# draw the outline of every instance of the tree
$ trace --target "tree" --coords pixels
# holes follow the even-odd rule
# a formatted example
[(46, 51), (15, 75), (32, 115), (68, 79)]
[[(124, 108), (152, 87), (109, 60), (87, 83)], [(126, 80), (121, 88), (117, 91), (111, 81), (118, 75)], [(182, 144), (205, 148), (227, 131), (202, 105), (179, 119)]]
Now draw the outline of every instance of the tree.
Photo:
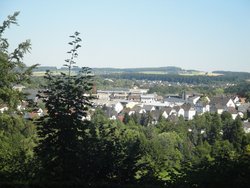
[(243, 148), (242, 149), (243, 144), (244, 132), (242, 124), (241, 119), (238, 115), (237, 118), (231, 123), (227, 125), (224, 129), (223, 138), (229, 140), (233, 145), (237, 152), (241, 152)]
[(157, 181), (168, 183), (172, 183), (175, 177), (179, 175), (180, 173), (182, 155), (179, 148), (183, 141), (176, 132), (164, 132), (153, 136), (150, 140), (146, 140), (142, 144), (144, 148), (142, 151), (142, 155), (140, 159), (139, 159), (137, 163), (138, 169), (136, 173), (136, 178), (141, 181), (152, 183), (152, 182)]
[(130, 121), (130, 117), (128, 113), (126, 112), (124, 115), (123, 123), (124, 122), (126, 124)]
[(32, 70), (38, 65), (35, 65), (28, 67), (24, 64), (23, 59), (24, 55), (31, 49), (31, 45), (30, 40), (26, 40), (26, 41), (19, 44), (17, 48), (15, 48), (13, 52), (9, 52), (9, 46), (8, 39), (3, 37), (5, 30), (10, 27), (11, 23), (17, 25), (17, 17), (19, 14), (19, 12), (16, 12), (12, 15), (8, 16), (7, 20), (5, 20), (0, 28), (0, 104), (6, 104), (10, 109), (14, 109), (23, 98), (23, 94), (17, 90), (13, 89), (13, 86), (17, 84), (22, 84), (30, 81), (30, 75), (32, 74)]
[(221, 114), (221, 118), (223, 122), (227, 122), (232, 120), (232, 116), (229, 112), (225, 111)]
[(195, 147), (195, 151), (194, 162), (192, 163), (197, 164), (198, 164), (202, 162), (203, 161), (210, 161), (212, 159), (210, 154), (211, 152), (211, 145), (206, 141), (204, 141), (204, 142), (200, 144)]
[(32, 170), (29, 165), (33, 157), (33, 150), (36, 140), (35, 134), (36, 130), (34, 124), (26, 121), (21, 117), (17, 115), (12, 116), (8, 114), (0, 114), (0, 180), (3, 181), (9, 181), (9, 182), (29, 180)]
[(6, 181), (10, 182), (21, 181), (28, 181), (28, 172), (32, 172), (32, 169), (28, 167), (33, 156), (33, 149), (36, 139), (36, 130), (32, 122), (24, 120), (23, 117), (16, 113), (16, 106), (21, 103), (21, 100), (25, 98), (22, 92), (20, 92), (12, 88), (17, 84), (23, 84), (30, 81), (30, 76), (35, 65), (28, 67), (24, 64), (23, 59), (24, 55), (30, 50), (31, 46), (30, 40), (21, 43), (15, 48), (13, 52), (9, 52), (9, 47), (10, 45), (7, 38), (4, 38), (3, 34), (12, 24), (17, 25), (17, 17), (20, 12), (15, 12), (14, 14), (7, 17), (7, 18), (0, 27), (0, 105), (7, 105), (9, 110), (3, 114), (0, 113), (0, 178), (1, 182)]
[(210, 129), (208, 133), (208, 139), (209, 143), (213, 145), (214, 144), (216, 140), (218, 140), (222, 137), (221, 134), (222, 128), (222, 124), (220, 116), (216, 113), (214, 115), (213, 113), (212, 119), (211, 126), (210, 124)]
[(46, 181), (75, 181), (79, 180), (79, 175), (81, 170), (81, 166), (79, 163), (81, 154), (80, 149), (81, 143), (85, 134), (84, 130), (89, 121), (83, 119), (87, 114), (88, 109), (92, 105), (90, 92), (92, 88), (92, 77), (91, 70), (84, 66), (79, 73), (75, 75), (72, 74), (72, 69), (75, 63), (75, 60), (78, 55), (77, 51), (80, 46), (81, 39), (78, 32), (76, 32), (71, 36), (72, 40), (69, 44), (73, 48), (66, 53), (70, 53), (70, 58), (65, 60), (67, 62), (64, 66), (68, 68), (68, 73), (62, 73), (58, 76), (51, 73), (47, 72), (45, 77), (48, 82), (47, 88), (40, 93), (40, 98), (42, 98), (48, 111), (48, 114), (40, 119), (38, 123), (38, 134), (40, 141), (36, 149), (37, 156), (41, 163), (41, 173)]
[(146, 112), (148, 113), (144, 113), (141, 115), (140, 124), (144, 126), (149, 126), (152, 122), (152, 116), (150, 112)]

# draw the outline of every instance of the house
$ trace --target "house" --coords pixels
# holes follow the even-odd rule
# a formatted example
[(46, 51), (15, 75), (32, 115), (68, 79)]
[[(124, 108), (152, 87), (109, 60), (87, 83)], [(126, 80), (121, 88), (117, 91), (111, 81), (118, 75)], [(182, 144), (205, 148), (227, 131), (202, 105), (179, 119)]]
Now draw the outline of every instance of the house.
[(232, 100), (233, 100), (233, 101), (237, 107), (241, 105), (240, 100), (241, 99), (237, 96), (234, 96)]
[(195, 109), (193, 105), (189, 103), (186, 103), (181, 106), (184, 110), (184, 119), (187, 120), (192, 120), (196, 113)]
[(222, 114), (225, 110), (225, 106), (224, 106), (220, 104), (211, 104), (210, 108), (210, 112), (215, 112), (219, 114)]
[(234, 119), (235, 120), (238, 115), (238, 111), (234, 108), (232, 107), (228, 107), (226, 111), (228, 111), (231, 115), (233, 120)]
[(162, 117), (166, 118), (166, 120), (169, 116), (174, 115), (176, 116), (177, 114), (176, 110), (174, 108), (168, 107), (164, 107), (163, 109), (162, 107), (161, 113)]
[(135, 106), (130, 110), (134, 112), (132, 113), (136, 113), (141, 114), (146, 113), (146, 110), (143, 108), (141, 107), (143, 106), (137, 105)]
[(116, 110), (115, 110), (113, 106), (105, 106), (104, 105), (103, 110), (107, 117), (109, 117), (109, 119), (115, 120), (118, 114)]
[(161, 115), (163, 116), (161, 117), (165, 117), (163, 118), (167, 119), (169, 115), (168, 114), (166, 111), (163, 111)]
[(210, 110), (210, 104), (209, 106), (210, 99), (208, 97), (204, 96), (203, 96), (201, 97), (200, 97), (198, 101), (197, 101), (195, 105), (195, 109), (198, 115), (199, 114), (203, 114), (203, 113), (211, 111)]
[(227, 111), (227, 108), (234, 108), (236, 107), (234, 102), (233, 101), (230, 97), (221, 96), (219, 97), (215, 97), (211, 98), (211, 100), (209, 104), (210, 104), (210, 111), (213, 112), (217, 112), (218, 114), (222, 114), (223, 111)]
[(179, 106), (176, 106), (172, 108), (176, 111), (178, 117), (183, 116), (184, 117), (185, 112), (183, 108)]
[(238, 111), (245, 113), (249, 110), (250, 110), (250, 103), (244, 103), (239, 106), (238, 107)]
[(155, 111), (156, 109), (154, 106), (150, 105), (143, 105), (142, 109), (143, 109), (147, 112)]
[(210, 105), (209, 104), (201, 103), (199, 103), (199, 102), (195, 104), (195, 109), (197, 113), (198, 114), (202, 115), (203, 113), (211, 111), (210, 110)]
[(236, 103), (240, 101), (240, 98), (238, 96), (234, 96), (232, 100), (233, 100), (234, 103)]

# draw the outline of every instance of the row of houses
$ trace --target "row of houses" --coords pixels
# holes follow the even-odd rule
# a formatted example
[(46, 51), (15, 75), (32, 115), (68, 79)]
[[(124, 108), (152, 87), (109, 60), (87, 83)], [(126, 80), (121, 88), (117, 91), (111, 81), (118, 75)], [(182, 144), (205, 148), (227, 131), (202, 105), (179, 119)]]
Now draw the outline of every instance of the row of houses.
[[(241, 103), (239, 98), (237, 96), (233, 97), (225, 96), (217, 96), (209, 98), (207, 96), (199, 95), (195, 95), (185, 96), (185, 98), (176, 96), (168, 96), (164, 98), (160, 97), (155, 94), (141, 94), (138, 101), (132, 100), (130, 98), (122, 99), (114, 99), (110, 98), (105, 100), (103, 99), (98, 99), (94, 101), (94, 105), (101, 107), (106, 107), (103, 109), (109, 109), (107, 114), (111, 119), (115, 119), (121, 114), (127, 113), (130, 115), (135, 113), (140, 114), (151, 112), (152, 114), (160, 114), (160, 116), (167, 118), (171, 116), (183, 116), (187, 120), (191, 120), (196, 114), (200, 115), (206, 112), (215, 112), (221, 114), (225, 111), (229, 112), (234, 120), (238, 115), (243, 118), (245, 112), (250, 111), (250, 103)], [(156, 120), (158, 115), (155, 118)]]
[[(250, 103), (245, 103), (243, 100), (236, 96), (215, 96), (210, 98), (206, 96), (198, 94), (189, 94), (184, 93), (181, 97), (178, 95), (170, 95), (163, 97), (156, 94), (147, 94), (148, 90), (144, 89), (132, 88), (134, 89), (130, 89), (104, 90), (97, 90), (96, 98), (97, 99), (93, 100), (94, 108), (98, 107), (102, 108), (110, 119), (122, 119), (126, 113), (130, 116), (134, 114), (140, 115), (148, 113), (152, 116), (153, 121), (156, 123), (160, 117), (173, 119), (177, 117), (183, 116), (185, 120), (192, 120), (195, 115), (200, 115), (206, 112), (216, 112), (221, 115), (225, 111), (229, 112), (234, 120), (238, 116), (243, 117), (246, 112), (250, 112)], [(31, 112), (25, 112), (24, 117), (28, 119), (31, 119), (35, 117), (40, 117), (44, 115), (44, 109), (38, 108)], [(36, 102), (38, 100), (36, 96), (37, 91), (32, 91), (30, 97)], [(0, 112), (2, 112), (9, 109), (5, 104), (0, 107)], [(20, 105), (18, 108), (19, 112), (26, 108), (25, 106)], [(87, 118), (87, 119), (91, 119), (90, 114)]]

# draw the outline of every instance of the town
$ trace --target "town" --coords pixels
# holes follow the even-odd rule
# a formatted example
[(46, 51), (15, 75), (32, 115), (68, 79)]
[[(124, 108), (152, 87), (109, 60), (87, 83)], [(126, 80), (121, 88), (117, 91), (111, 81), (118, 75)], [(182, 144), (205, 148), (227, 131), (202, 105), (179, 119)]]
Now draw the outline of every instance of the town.
[[(86, 117), (83, 117), (83, 119), (91, 120), (91, 117), (96, 108), (101, 109), (110, 120), (119, 120), (124, 122), (124, 117), (129, 116), (136, 115), (138, 119), (148, 116), (149, 120), (146, 125), (156, 125), (161, 117), (170, 121), (175, 121), (179, 117), (181, 117), (188, 121), (193, 119), (197, 115), (201, 115), (205, 113), (218, 113), (220, 116), (224, 111), (230, 114), (233, 120), (238, 116), (242, 119), (243, 128), (246, 133), (250, 133), (250, 122), (248, 121), (250, 109), (250, 103), (246, 102), (246, 98), (235, 95), (227, 96), (229, 95), (223, 95), (208, 97), (203, 94), (183, 92), (181, 95), (175, 94), (171, 94), (164, 96), (159, 95), (155, 93), (151, 94), (147, 93), (149, 89), (144, 89), (136, 87), (129, 89), (122, 88), (109, 90), (96, 90), (92, 102), (93, 105)], [(30, 112), (24, 112), (24, 119), (32, 119), (44, 116), (47, 110), (43, 107), (38, 107)], [(39, 103), (39, 99), (37, 96), (39, 90), (32, 90), (28, 89), (29, 97), (34, 103)], [(22, 105), (18, 105), (18, 110), (20, 111), (25, 110), (25, 108), (28, 103), (24, 101)], [(5, 104), (0, 107), (0, 112), (2, 112), (9, 109)], [(21, 91), (26, 87), (18, 85), (13, 88)]]
[[(139, 117), (143, 114), (147, 114), (151, 116), (151, 120), (150, 124), (156, 124), (161, 116), (166, 119), (173, 120), (177, 117), (182, 117), (186, 120), (192, 120), (195, 115), (201, 115), (207, 112), (213, 113), (217, 113), (221, 115), (223, 112), (227, 112), (231, 114), (233, 120), (238, 116), (245, 120), (243, 124), (245, 132), (250, 132), (250, 124), (245, 116), (250, 112), (250, 103), (245, 101), (245, 98), (241, 98), (236, 95), (234, 96), (214, 96), (210, 98), (206, 96), (196, 93), (183, 93), (182, 96), (176, 95), (161, 96), (156, 94), (147, 94), (148, 89), (132, 88), (134, 89), (104, 90), (97, 90), (96, 98), (93, 102), (95, 107), (98, 107), (104, 110), (105, 114), (111, 119), (115, 120), (118, 119), (122, 121), (125, 115), (126, 114), (130, 116), (136, 113)], [(87, 117), (91, 118), (90, 116)]]

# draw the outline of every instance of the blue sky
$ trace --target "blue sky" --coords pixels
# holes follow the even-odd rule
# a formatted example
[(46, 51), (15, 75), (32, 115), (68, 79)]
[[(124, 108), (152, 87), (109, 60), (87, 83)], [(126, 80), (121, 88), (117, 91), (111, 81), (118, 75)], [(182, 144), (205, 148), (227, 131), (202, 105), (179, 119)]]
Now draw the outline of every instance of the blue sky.
[(56, 66), (61, 67), (67, 57), (66, 52), (69, 48), (69, 36), (75, 31), (79, 31), (83, 40), (77, 61), (77, 66), (100, 67), (116, 67), (120, 68), (176, 66), (188, 69), (194, 69), (206, 71), (220, 70), (239, 71), (245, 71), (250, 72), (250, 0), (122, 0), (32, 0), (0, 0), (0, 18), (1, 22), (16, 10), (21, 12), (18, 18), (19, 26), (12, 26), (4, 35), (9, 38), (12, 48), (25, 39), (32, 39), (32, 52), (25, 57), (25, 62), (29, 65), (37, 63), (44, 65)]

